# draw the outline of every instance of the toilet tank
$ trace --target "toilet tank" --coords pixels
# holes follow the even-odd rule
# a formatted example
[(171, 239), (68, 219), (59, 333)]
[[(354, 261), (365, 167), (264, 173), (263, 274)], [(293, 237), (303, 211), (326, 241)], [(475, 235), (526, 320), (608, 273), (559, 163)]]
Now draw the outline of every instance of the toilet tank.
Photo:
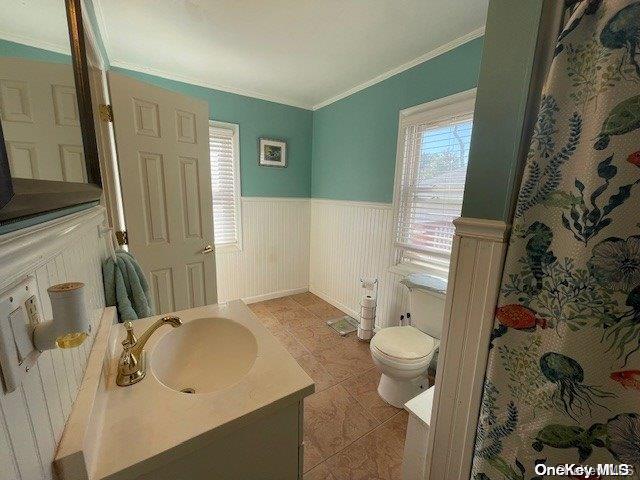
[(411, 324), (420, 330), (437, 339), (441, 339), (443, 322), (446, 290), (446, 280), (423, 274), (411, 274), (401, 282), (409, 288), (409, 311), (411, 315)]

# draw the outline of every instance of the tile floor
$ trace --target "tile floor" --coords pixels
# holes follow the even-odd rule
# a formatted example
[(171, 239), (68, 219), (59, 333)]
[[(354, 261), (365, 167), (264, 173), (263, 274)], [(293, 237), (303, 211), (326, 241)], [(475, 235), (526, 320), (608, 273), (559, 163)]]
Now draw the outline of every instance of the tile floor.
[(345, 314), (310, 292), (248, 305), (268, 329), (276, 336), (316, 383), (316, 392), (305, 400), (305, 433), (304, 480), (396, 480), (401, 478), (401, 466), (407, 420), (406, 412), (386, 404), (377, 394), (379, 374), (372, 362), (368, 343), (358, 341), (354, 334), (343, 338), (327, 327), (325, 321)]

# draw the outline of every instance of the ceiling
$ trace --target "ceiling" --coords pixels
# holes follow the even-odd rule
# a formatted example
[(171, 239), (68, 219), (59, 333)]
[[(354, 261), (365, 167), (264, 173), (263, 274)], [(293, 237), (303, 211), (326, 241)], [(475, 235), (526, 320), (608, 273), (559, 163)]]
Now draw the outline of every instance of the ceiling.
[(471, 38), (480, 34), (484, 26), (488, 0), (156, 0), (93, 0), (111, 64), (146, 71), (175, 79), (309, 108), (327, 101), (462, 37)]
[[(110, 64), (200, 85), (307, 108), (318, 107), (416, 64), (482, 34), (489, 0), (134, 0), (83, 0), (93, 2)], [(60, 51), (68, 50), (61, 0), (0, 0), (2, 10), (9, 13), (0, 19), (0, 37)]]
[(3, 39), (61, 53), (70, 53), (69, 36), (64, 2), (57, 0), (0, 0), (0, 39)]

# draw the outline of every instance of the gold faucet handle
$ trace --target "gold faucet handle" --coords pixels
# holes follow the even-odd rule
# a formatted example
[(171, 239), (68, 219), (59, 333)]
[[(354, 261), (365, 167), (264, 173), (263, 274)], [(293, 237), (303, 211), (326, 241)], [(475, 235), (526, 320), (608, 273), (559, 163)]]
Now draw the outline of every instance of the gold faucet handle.
[(183, 323), (180, 318), (181, 317), (169, 315), (165, 316), (161, 319), (163, 323), (168, 323), (175, 327), (181, 326)]
[(131, 321), (127, 321), (124, 326), (125, 326), (127, 335), (125, 340), (122, 341), (122, 345), (125, 347), (129, 347), (133, 346), (136, 342), (137, 340), (134, 334), (133, 329), (133, 325)]

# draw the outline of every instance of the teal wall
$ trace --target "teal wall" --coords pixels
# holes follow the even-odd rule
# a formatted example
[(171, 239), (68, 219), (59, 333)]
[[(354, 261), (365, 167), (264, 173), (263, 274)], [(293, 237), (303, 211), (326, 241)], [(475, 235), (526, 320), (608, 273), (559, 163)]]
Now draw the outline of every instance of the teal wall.
[(67, 64), (71, 64), (71, 56), (64, 54), (29, 46), (1, 39), (0, 40), (0, 57), (13, 57), (39, 61), (45, 61), (53, 63)]
[(519, 184), (521, 145), (524, 139), (523, 128), (531, 80), (532, 69), (542, 8), (543, 0), (514, 1), (510, 0), (491, 0), (488, 12), (482, 62), (480, 73), (462, 214), (467, 217), (509, 221), (514, 193)]
[(391, 202), (393, 198), (393, 187), (396, 156), (399, 111), (403, 109), (476, 87), (483, 44), (482, 38), (470, 42), (314, 112), (313, 136), (312, 197), (359, 201)]
[[(309, 197), (311, 189), (311, 154), (313, 115), (312, 111), (184, 83), (141, 73), (112, 67), (111, 70), (170, 90), (209, 101), (211, 119), (239, 124), (240, 130), (241, 184), (243, 196), (292, 197)], [(258, 137), (267, 137), (283, 139), (287, 141), (288, 168), (258, 167)]]

